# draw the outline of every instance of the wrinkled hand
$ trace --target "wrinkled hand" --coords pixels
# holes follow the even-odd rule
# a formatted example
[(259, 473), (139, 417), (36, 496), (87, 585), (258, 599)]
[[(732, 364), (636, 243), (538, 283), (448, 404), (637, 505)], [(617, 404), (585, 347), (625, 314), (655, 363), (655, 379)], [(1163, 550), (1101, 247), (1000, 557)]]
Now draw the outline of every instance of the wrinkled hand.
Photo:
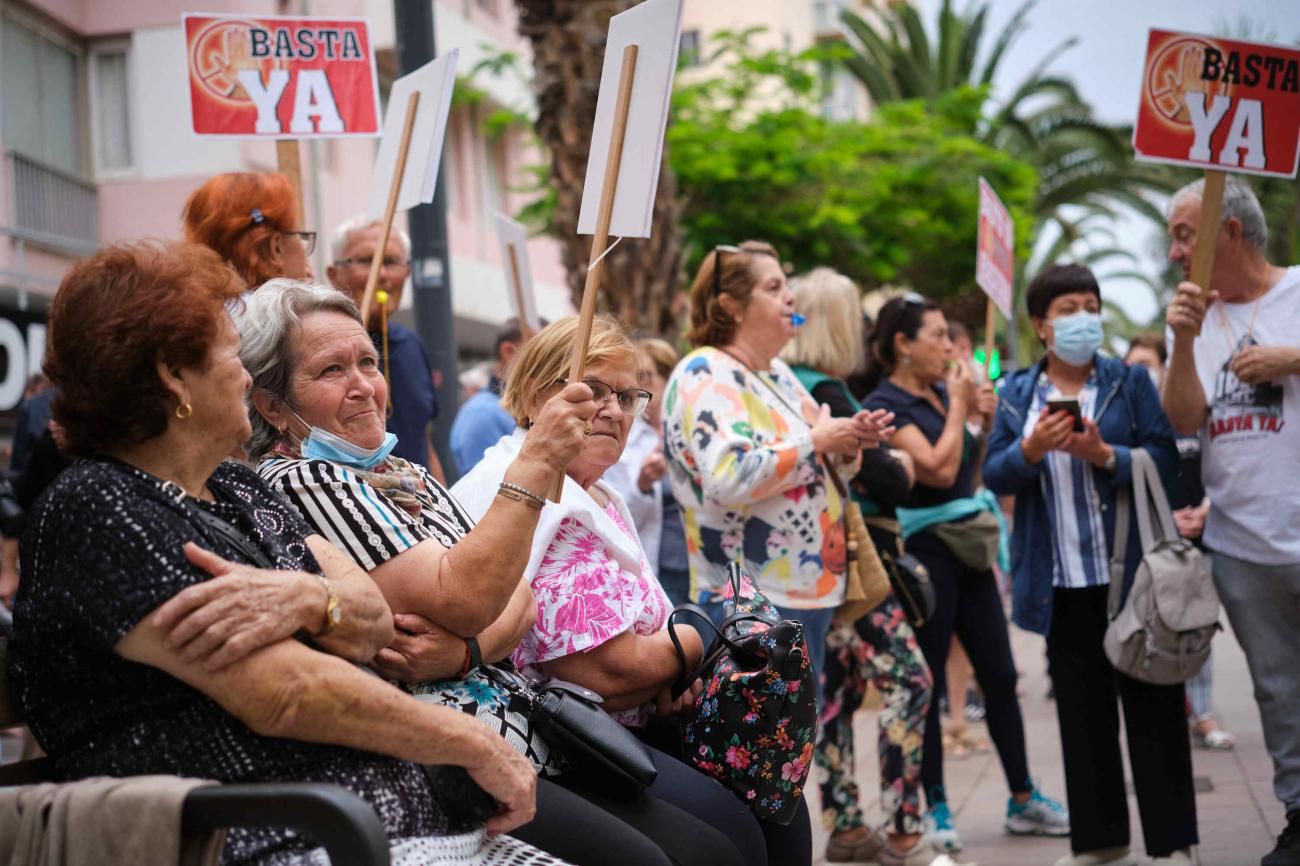
[(637, 484), (642, 493), (648, 493), (652, 492), (654, 485), (662, 479), (666, 471), (666, 461), (661, 450), (656, 449), (647, 455), (642, 463)]
[(1048, 452), (1063, 449), (1072, 433), (1073, 417), (1066, 411), (1052, 413), (1044, 412), (1039, 418), (1030, 436), (1022, 441), (1022, 450), (1027, 461), (1032, 464), (1038, 464)]
[(991, 419), (998, 407), (999, 399), (995, 389), (991, 383), (985, 382), (976, 386), (976, 392), (973, 406), (976, 414), (985, 419)]
[(1104, 465), (1107, 461), (1112, 450), (1102, 439), (1097, 424), (1090, 418), (1083, 418), (1084, 432), (1080, 433), (1071, 431), (1064, 445), (1064, 450), (1072, 456), (1096, 466)]
[(892, 425), (895, 415), (891, 412), (883, 409), (860, 411), (853, 416), (853, 420), (858, 424), (858, 432), (860, 445), (859, 450), (863, 448), (874, 448), (885, 442), (896, 432), (896, 428)]
[(846, 456), (856, 456), (862, 447), (861, 424), (854, 418), (836, 418), (831, 416), (829, 407), (823, 404), (811, 432), (814, 449), (819, 455), (836, 454)]
[(228, 561), (192, 543), (185, 543), (183, 551), (191, 563), (212, 575), (213, 579), (188, 587), (163, 604), (153, 615), (153, 624), (165, 633), (164, 645), (186, 662), (202, 662), (206, 669), (216, 671), (267, 645), (289, 638), (300, 629), (316, 630), (324, 622), (325, 592), (316, 579), (303, 572), (264, 570)]
[(1173, 517), (1180, 536), (1187, 539), (1199, 538), (1203, 533), (1209, 509), (1208, 499), (1200, 505), (1179, 509), (1173, 512)]
[(1244, 383), (1254, 385), (1264, 382), (1277, 381), (1300, 371), (1300, 351), (1293, 348), (1274, 346), (1252, 346), (1239, 352), (1234, 356), (1231, 367), (1232, 372)]
[(566, 384), (561, 392), (547, 401), (532, 422), (521, 453), (541, 461), (562, 474), (586, 445), (587, 437), (584, 432), (587, 423), (596, 415), (598, 408), (592, 399), (591, 389), (584, 382)]
[(1203, 299), (1201, 288), (1192, 282), (1184, 281), (1179, 284), (1174, 297), (1166, 311), (1166, 323), (1174, 333), (1176, 338), (1196, 337), (1200, 332), (1209, 306), (1218, 300), (1218, 292), (1211, 292), (1208, 299)]
[(531, 821), (536, 813), (536, 788), (537, 774), (532, 764), (502, 738), (485, 730), (480, 741), (481, 747), (465, 767), (474, 781), (498, 802), (501, 810), (487, 821), (486, 829), (490, 836), (506, 833)]
[(383, 676), (409, 684), (450, 678), (460, 673), (465, 659), (466, 643), (464, 639), (442, 628), (424, 617), (414, 614), (396, 614), (393, 621), (397, 631), (392, 642), (375, 656), (370, 665)]
[(674, 699), (671, 693), (671, 686), (666, 686), (658, 691), (654, 699), (656, 716), (663, 718), (681, 714), (692, 708), (699, 696), (703, 693), (704, 687), (702, 680), (697, 678), (681, 695)]

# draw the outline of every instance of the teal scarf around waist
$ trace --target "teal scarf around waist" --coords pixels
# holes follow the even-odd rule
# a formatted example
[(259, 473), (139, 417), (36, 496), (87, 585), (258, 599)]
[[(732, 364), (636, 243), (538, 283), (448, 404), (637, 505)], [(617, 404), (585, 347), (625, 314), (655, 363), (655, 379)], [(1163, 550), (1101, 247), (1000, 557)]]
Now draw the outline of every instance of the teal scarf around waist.
[(941, 505), (923, 508), (900, 508), (896, 510), (902, 534), (905, 539), (934, 525), (954, 522), (986, 510), (995, 516), (999, 528), (998, 565), (1005, 575), (1010, 573), (1010, 563), (1007, 525), (996, 496), (986, 488), (982, 488), (972, 497), (952, 500)]

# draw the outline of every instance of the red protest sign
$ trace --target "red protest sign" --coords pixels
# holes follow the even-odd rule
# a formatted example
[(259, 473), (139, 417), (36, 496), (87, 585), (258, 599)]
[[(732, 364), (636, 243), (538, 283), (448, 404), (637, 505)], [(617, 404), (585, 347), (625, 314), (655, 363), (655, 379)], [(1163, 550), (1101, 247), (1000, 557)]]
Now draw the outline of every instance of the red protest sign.
[(373, 52), (366, 20), (351, 18), (252, 17), (187, 14), (183, 17), (193, 129), (197, 135), (284, 138), (375, 136), (380, 132), (377, 79)]
[(1152, 29), (1150, 33), (1133, 145), (1139, 159), (1226, 171), (1286, 177), (1295, 176), (1300, 149), (1300, 49)]
[(991, 186), (981, 177), (979, 183), (978, 237), (976, 267), (976, 281), (1006, 318), (1011, 319), (1014, 271), (1014, 227), (1009, 213)]

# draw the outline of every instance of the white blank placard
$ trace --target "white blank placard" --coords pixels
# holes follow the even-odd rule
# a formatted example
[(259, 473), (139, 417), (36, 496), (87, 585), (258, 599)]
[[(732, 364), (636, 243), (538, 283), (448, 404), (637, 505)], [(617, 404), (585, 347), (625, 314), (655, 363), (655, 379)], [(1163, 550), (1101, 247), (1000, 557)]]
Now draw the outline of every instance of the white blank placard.
[[(542, 329), (537, 312), (533, 281), (527, 246), (527, 233), (523, 225), (501, 213), (496, 213), (496, 224), (502, 261), (502, 268), (505, 274), (508, 289), (507, 293), (510, 306), (517, 318), (535, 333)], [(519, 309), (519, 303), (516, 298), (514, 280), (510, 260), (510, 251), (513, 246), (519, 279), (519, 297), (522, 301), (523, 309)]]
[(400, 211), (433, 200), (454, 84), (458, 51), (454, 49), (447, 54), (396, 80), (391, 87), (383, 128), (382, 139), (372, 176), (367, 214), (369, 218), (380, 219), (384, 215), (404, 124), (410, 94), (418, 90), (420, 94), (410, 147), (397, 206)]
[(579, 234), (594, 234), (613, 124), (624, 51), (628, 45), (638, 45), (637, 64), (609, 234), (624, 237), (649, 237), (679, 45), (683, 0), (646, 0), (633, 8), (611, 18), (577, 230)]

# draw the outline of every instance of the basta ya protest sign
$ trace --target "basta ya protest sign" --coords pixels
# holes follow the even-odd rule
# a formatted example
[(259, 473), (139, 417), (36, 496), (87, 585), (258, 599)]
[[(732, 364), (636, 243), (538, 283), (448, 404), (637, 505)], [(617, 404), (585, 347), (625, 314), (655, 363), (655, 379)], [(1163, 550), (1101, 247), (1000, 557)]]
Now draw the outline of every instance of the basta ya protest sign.
[(1133, 144), (1139, 159), (1238, 173), (1286, 177), (1295, 176), (1300, 149), (1300, 49), (1154, 29), (1150, 31)]
[(258, 138), (375, 137), (381, 130), (376, 69), (367, 21), (353, 18), (253, 17), (188, 13), (183, 16), (193, 130), (197, 135)]

